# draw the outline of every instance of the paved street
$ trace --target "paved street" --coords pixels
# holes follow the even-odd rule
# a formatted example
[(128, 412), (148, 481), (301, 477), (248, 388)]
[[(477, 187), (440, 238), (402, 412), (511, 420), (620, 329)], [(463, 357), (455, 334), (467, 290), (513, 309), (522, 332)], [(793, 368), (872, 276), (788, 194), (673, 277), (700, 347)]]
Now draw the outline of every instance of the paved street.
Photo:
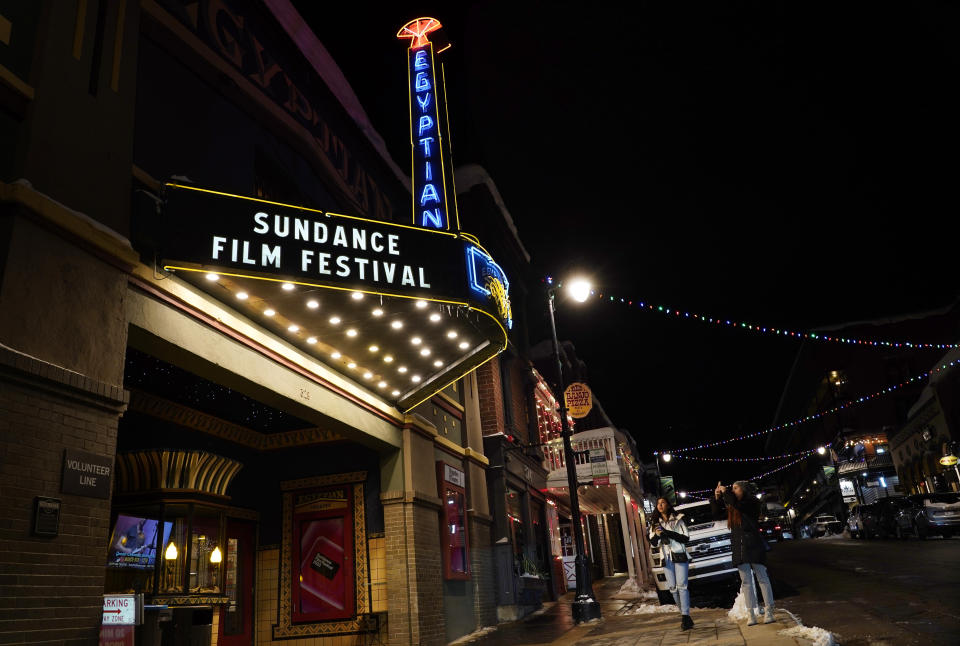
[(944, 646), (957, 644), (960, 639), (960, 585), (956, 582), (960, 571), (960, 539), (886, 540), (865, 541), (840, 538), (791, 541), (775, 544), (769, 555), (769, 565), (779, 605), (797, 614), (805, 625), (822, 627), (840, 635), (842, 646), (908, 646), (913, 645)]

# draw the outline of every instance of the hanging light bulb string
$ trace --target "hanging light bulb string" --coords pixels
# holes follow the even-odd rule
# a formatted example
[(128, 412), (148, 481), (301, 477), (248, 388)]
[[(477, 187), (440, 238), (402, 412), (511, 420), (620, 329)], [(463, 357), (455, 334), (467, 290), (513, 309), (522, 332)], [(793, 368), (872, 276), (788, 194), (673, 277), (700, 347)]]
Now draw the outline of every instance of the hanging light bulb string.
[[(812, 453), (820, 451), (818, 449), (805, 452), (803, 456), (749, 478), (738, 478), (749, 482), (758, 481), (771, 474), (781, 471), (806, 460)], [(691, 491), (685, 491), (687, 496), (711, 493), (715, 491), (715, 488), (704, 489)]]
[(750, 462), (756, 462), (786, 459), (801, 456), (809, 455), (820, 450), (820, 447), (814, 449), (772, 456), (746, 457), (705, 457), (690, 455), (686, 455), (682, 453), (671, 454), (673, 458), (711, 462), (733, 462), (737, 463)]
[(762, 430), (713, 442), (704, 443), (673, 450), (661, 450), (655, 453), (678, 457), (681, 453), (715, 447), (738, 441), (754, 438), (777, 431), (796, 427), (802, 424), (816, 420), (838, 411), (857, 406), (913, 384), (960, 363), (960, 358), (911, 377), (904, 381), (867, 395), (851, 400), (827, 410), (800, 418)]
[[(594, 291), (590, 294), (605, 302), (619, 304), (665, 315), (670, 317), (694, 320), (711, 325), (722, 326), (774, 336), (870, 347), (950, 350), (960, 347), (960, 343), (934, 343), (902, 341), (873, 340), (834, 335), (812, 331), (799, 331), (745, 322), (741, 319), (720, 318), (651, 303), (638, 299), (625, 298), (600, 291)], [(548, 276), (543, 280), (548, 284), (553, 284), (553, 278)], [(556, 287), (561, 288), (563, 283), (558, 282)]]

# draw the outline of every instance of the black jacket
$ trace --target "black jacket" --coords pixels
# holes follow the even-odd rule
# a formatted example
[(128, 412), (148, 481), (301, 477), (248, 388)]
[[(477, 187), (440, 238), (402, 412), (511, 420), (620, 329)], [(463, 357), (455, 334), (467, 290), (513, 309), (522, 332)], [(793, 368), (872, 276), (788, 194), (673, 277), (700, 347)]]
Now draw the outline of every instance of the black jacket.
[(755, 499), (745, 497), (739, 501), (733, 492), (728, 490), (723, 495), (723, 504), (714, 497), (710, 499), (712, 513), (716, 520), (727, 519), (727, 506), (738, 510), (741, 514), (742, 522), (739, 527), (730, 527), (733, 564), (753, 563), (766, 564), (766, 552), (759, 529), (760, 503)]

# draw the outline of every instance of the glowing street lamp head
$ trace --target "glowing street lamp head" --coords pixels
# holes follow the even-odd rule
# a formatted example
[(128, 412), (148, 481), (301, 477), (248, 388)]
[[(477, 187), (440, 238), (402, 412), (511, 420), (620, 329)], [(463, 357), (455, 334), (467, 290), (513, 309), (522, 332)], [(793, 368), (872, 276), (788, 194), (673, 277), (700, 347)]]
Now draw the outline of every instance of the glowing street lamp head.
[(687, 495), (685, 491), (681, 491), (680, 493), (679, 491), (679, 496), (681, 499), (685, 499)]
[(672, 455), (668, 453), (664, 453), (662, 456), (663, 461), (666, 462), (670, 462), (672, 458)]
[(591, 283), (585, 279), (581, 278), (577, 278), (570, 281), (567, 286), (568, 293), (572, 298), (578, 302), (585, 302), (590, 296), (592, 289)]
[(823, 446), (817, 448), (817, 453), (820, 455), (824, 455), (826, 452), (826, 448)]

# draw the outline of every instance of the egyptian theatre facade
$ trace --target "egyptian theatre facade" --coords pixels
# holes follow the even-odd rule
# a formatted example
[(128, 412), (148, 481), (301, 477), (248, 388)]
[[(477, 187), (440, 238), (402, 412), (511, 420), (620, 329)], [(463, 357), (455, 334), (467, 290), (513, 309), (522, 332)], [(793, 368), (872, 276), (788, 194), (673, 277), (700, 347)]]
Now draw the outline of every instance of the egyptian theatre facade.
[[(505, 349), (512, 328), (508, 279), (478, 239), (459, 229), (447, 126), (438, 21), (420, 18), (400, 28), (396, 73), (408, 77), (412, 168), (397, 168), (336, 64), (287, 0), (252, 2), (221, 0), (95, 0), (0, 5), (0, 302), (0, 642), (86, 644), (102, 639), (141, 644), (440, 644), (474, 631), (494, 606), (488, 572), (490, 524), (475, 369)], [(132, 594), (138, 615), (129, 627), (112, 605)]]

